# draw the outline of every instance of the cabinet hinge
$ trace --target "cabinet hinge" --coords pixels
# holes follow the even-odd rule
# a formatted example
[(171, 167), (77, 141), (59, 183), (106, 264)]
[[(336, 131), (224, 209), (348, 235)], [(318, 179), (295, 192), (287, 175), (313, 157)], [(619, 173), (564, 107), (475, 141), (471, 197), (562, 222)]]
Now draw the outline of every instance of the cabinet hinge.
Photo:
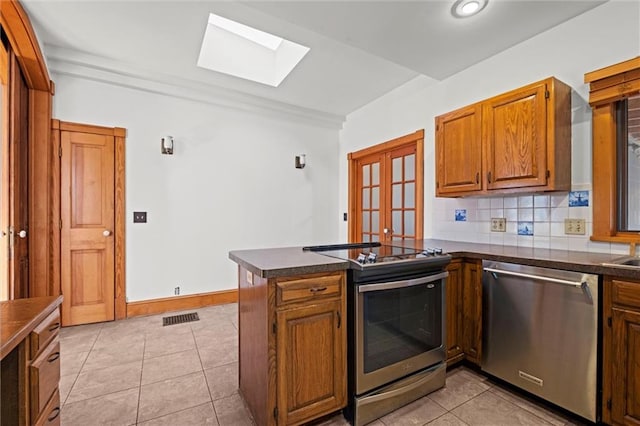
[(608, 410), (611, 410), (612, 408), (612, 400), (610, 399), (608, 399), (606, 405)]
[(58, 153), (58, 154), (61, 159), (62, 155), (62, 148), (63, 147), (59, 146)]
[(607, 320), (607, 325), (610, 327), (612, 327), (612, 317), (608, 317)]
[(62, 229), (63, 228), (62, 219), (60, 219), (59, 222), (59, 229)]
[(545, 92), (545, 99), (548, 99), (550, 97), (550, 93), (547, 89)]
[(440, 182), (436, 181), (436, 188), (439, 188), (439, 183)]
[(272, 325), (272, 330), (273, 334), (276, 334), (277, 328), (277, 323), (275, 320)]
[(551, 176), (551, 174), (550, 170), (547, 170), (546, 173), (546, 177), (548, 180)]
[(277, 422), (278, 416), (278, 407), (275, 407), (273, 413), (274, 418)]

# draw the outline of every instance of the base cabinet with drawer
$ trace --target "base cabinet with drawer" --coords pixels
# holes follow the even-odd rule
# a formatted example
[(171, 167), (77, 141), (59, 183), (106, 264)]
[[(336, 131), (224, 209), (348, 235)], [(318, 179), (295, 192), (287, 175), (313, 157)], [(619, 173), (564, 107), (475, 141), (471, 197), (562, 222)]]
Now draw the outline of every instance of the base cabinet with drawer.
[[(2, 302), (0, 306), (0, 329), (2, 336), (2, 352), (0, 390), (3, 397), (0, 406), (0, 425), (60, 425), (60, 397), (58, 388), (60, 377), (60, 345), (58, 336), (61, 324), (59, 306), (63, 297), (40, 297)], [(5, 395), (15, 395), (14, 399), (6, 398)]]
[(343, 317), (346, 311), (345, 272), (264, 279), (239, 266), (239, 389), (251, 411), (257, 425), (300, 425), (339, 410), (346, 405), (346, 324)]
[(604, 368), (603, 393), (603, 420), (607, 423), (617, 425), (640, 425), (640, 281), (636, 281), (611, 277), (606, 277), (605, 282), (605, 297), (604, 308), (605, 314), (603, 364)]

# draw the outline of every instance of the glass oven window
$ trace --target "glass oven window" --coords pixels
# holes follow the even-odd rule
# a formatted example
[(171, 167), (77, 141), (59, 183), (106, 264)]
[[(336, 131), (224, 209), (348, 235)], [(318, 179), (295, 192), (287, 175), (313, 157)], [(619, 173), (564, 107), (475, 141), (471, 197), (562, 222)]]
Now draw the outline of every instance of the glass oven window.
[(425, 285), (389, 290), (373, 291), (364, 293), (363, 308), (363, 358), (365, 374), (406, 360), (441, 346), (442, 342), (442, 284), (440, 280), (429, 284), (434, 288), (429, 288)]

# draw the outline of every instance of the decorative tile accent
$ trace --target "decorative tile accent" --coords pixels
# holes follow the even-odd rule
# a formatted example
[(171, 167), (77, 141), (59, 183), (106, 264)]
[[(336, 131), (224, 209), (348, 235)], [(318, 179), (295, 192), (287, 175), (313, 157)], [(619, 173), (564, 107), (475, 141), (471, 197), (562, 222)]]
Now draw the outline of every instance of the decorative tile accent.
[(571, 191), (569, 194), (569, 207), (584, 207), (589, 206), (589, 191)]
[(534, 235), (533, 228), (533, 222), (518, 222), (518, 226), (517, 231), (518, 235), (525, 236), (530, 236)]
[(458, 222), (466, 222), (467, 220), (467, 210), (465, 209), (456, 209), (455, 212), (455, 221)]

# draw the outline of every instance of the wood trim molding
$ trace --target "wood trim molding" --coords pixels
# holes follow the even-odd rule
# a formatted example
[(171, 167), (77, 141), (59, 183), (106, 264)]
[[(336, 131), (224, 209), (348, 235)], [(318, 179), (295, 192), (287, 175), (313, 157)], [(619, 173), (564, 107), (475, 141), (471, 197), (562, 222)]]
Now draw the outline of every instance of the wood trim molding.
[(172, 311), (191, 309), (196, 309), (201, 307), (238, 302), (238, 289), (232, 290), (227, 290), (205, 293), (147, 300), (127, 303), (126, 308), (127, 314), (127, 318), (157, 314)]
[(113, 128), (115, 147), (115, 157), (114, 155), (115, 167), (114, 175), (115, 181), (115, 274), (115, 291), (114, 295), (115, 299), (115, 320), (125, 319), (127, 315), (126, 296), (126, 267), (125, 246), (126, 237), (125, 184), (125, 140), (126, 130), (122, 128)]
[(50, 246), (51, 265), (50, 268), (51, 272), (50, 276), (52, 296), (61, 294), (61, 239), (60, 228), (61, 212), (60, 208), (61, 192), (61, 176), (60, 159), (59, 155), (61, 143), (60, 138), (60, 121), (52, 118), (51, 123), (51, 136), (50, 153), (51, 163), (50, 167), (51, 175), (51, 189), (49, 206), (50, 218), (49, 228), (50, 232), (49, 236)]
[(394, 149), (411, 142), (424, 139), (424, 130), (420, 129), (410, 134), (397, 138), (354, 152), (348, 154), (348, 160), (354, 160), (374, 154), (385, 152)]
[(32, 89), (39, 90), (52, 94), (52, 87), (46, 65), (36, 36), (27, 14), (22, 7), (18, 0), (2, 0), (2, 6), (0, 9), (0, 23), (4, 32), (6, 33), (12, 48), (16, 55), (25, 77), (28, 87)]
[(640, 56), (634, 58), (609, 66), (590, 72), (586, 73), (584, 76), (584, 83), (589, 83), (633, 70), (640, 67)]

